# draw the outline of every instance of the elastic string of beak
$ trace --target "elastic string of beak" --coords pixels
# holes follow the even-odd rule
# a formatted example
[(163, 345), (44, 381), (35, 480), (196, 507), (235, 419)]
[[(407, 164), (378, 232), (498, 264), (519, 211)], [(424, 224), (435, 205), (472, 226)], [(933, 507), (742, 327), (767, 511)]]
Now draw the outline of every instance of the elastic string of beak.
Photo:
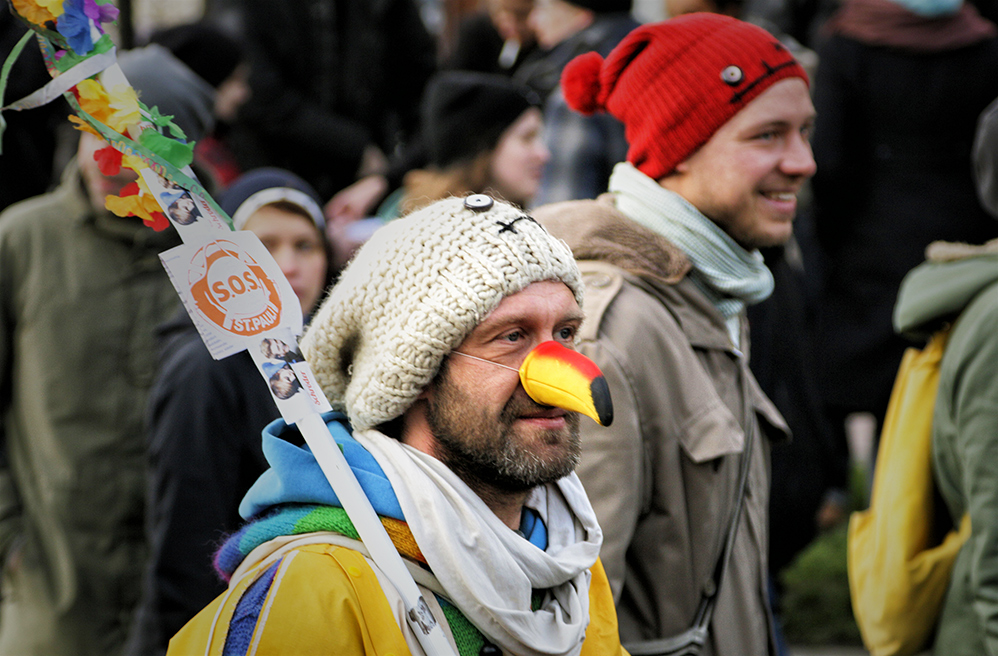
[(472, 355), (454, 350), (452, 354), (462, 355), (462, 356), (473, 359), (511, 370), (519, 374), (519, 368), (516, 368)]

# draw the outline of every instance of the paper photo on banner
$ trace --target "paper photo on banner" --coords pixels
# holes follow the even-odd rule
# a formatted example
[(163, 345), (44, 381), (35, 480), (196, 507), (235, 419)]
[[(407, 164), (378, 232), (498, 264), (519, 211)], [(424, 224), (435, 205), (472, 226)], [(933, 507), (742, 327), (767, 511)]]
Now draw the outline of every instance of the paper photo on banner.
[(166, 215), (176, 224), (188, 226), (198, 220), (202, 215), (192, 196), (189, 192), (173, 182), (166, 181), (166, 189), (159, 194), (166, 209)]
[(262, 357), (268, 360), (284, 362), (290, 364), (297, 362), (301, 362), (305, 360), (295, 340), (295, 336), (286, 336), (273, 333), (262, 338), (259, 344), (259, 350)]
[(277, 406), (285, 420), (293, 424), (310, 414), (328, 412), (331, 408), (327, 400), (320, 389), (308, 364), (302, 355), (295, 336), (285, 329), (280, 329), (264, 336), (248, 347), (248, 351), (265, 379)]
[(264, 334), (282, 329), (297, 337), (302, 332), (302, 315), (298, 299), (273, 257), (255, 234), (246, 230), (213, 235), (196, 241), (191, 241), (162, 253), (160, 257), (184, 305), (213, 357), (219, 359), (248, 348), (258, 350), (260, 339)]
[(175, 227), (185, 242), (197, 238), (198, 233), (217, 236), (218, 232), (230, 231), (230, 224), (212, 208), (205, 199), (185, 188), (179, 184), (161, 176), (151, 169), (142, 169), (143, 180), (157, 199), (164, 213)]

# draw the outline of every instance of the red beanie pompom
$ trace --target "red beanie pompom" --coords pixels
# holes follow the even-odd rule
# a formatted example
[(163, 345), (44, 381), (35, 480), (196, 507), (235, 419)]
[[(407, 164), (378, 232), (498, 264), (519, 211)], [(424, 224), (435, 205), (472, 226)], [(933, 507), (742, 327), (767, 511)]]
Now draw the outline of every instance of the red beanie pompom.
[(588, 52), (570, 61), (563, 70), (561, 81), (562, 91), (568, 105), (574, 110), (584, 115), (590, 115), (603, 108), (599, 101), (600, 89), (600, 75), (603, 63), (603, 57), (596, 52)]

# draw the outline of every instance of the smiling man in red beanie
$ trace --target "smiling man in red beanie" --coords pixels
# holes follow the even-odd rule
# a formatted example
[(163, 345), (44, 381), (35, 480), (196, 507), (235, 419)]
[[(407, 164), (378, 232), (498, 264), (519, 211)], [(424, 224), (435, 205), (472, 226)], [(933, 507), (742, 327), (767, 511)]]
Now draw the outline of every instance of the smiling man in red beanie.
[(786, 437), (786, 423), (749, 373), (746, 306), (764, 300), (773, 290), (773, 279), (757, 249), (784, 243), (791, 236), (798, 190), (816, 170), (808, 139), (814, 116), (806, 73), (777, 39), (758, 27), (716, 14), (693, 14), (634, 29), (605, 59), (592, 52), (575, 59), (566, 68), (561, 82), (567, 102), (580, 113), (606, 112), (623, 121), (629, 145), (628, 160), (615, 166), (607, 193), (595, 201), (574, 201), (537, 208), (535, 217), (568, 242), (580, 264), (587, 287), (587, 312), (581, 347), (605, 372), (619, 414), (611, 429), (583, 432), (582, 477), (605, 533), (601, 555), (615, 595), (622, 638), (634, 654), (668, 653), (675, 644), (700, 644), (699, 654), (719, 656), (763, 656), (777, 653), (767, 590), (767, 520), (770, 441)]

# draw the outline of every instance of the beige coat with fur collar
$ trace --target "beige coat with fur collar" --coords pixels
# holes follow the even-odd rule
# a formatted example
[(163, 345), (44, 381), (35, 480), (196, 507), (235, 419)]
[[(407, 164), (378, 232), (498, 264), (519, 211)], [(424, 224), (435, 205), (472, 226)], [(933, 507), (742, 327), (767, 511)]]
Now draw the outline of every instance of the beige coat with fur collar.
[(730, 563), (722, 580), (704, 656), (762, 656), (775, 653), (767, 591), (767, 536), (770, 440), (788, 436), (787, 425), (753, 378), (747, 367), (748, 336), (743, 327), (744, 354), (731, 343), (723, 319), (687, 275), (691, 265), (685, 255), (664, 238), (634, 223), (614, 209), (608, 194), (597, 201), (574, 201), (540, 207), (533, 215), (554, 234), (568, 241), (580, 263), (586, 286), (585, 319), (580, 350), (600, 365), (610, 385), (615, 411), (615, 422), (608, 429), (583, 421), (583, 460), (579, 471), (605, 534), (601, 555), (616, 598), (621, 636), (625, 643), (673, 636), (690, 627), (703, 591), (714, 585), (713, 572), (729, 525), (745, 441), (744, 398), (754, 407), (749, 419), (760, 428), (753, 443), (745, 503)]

